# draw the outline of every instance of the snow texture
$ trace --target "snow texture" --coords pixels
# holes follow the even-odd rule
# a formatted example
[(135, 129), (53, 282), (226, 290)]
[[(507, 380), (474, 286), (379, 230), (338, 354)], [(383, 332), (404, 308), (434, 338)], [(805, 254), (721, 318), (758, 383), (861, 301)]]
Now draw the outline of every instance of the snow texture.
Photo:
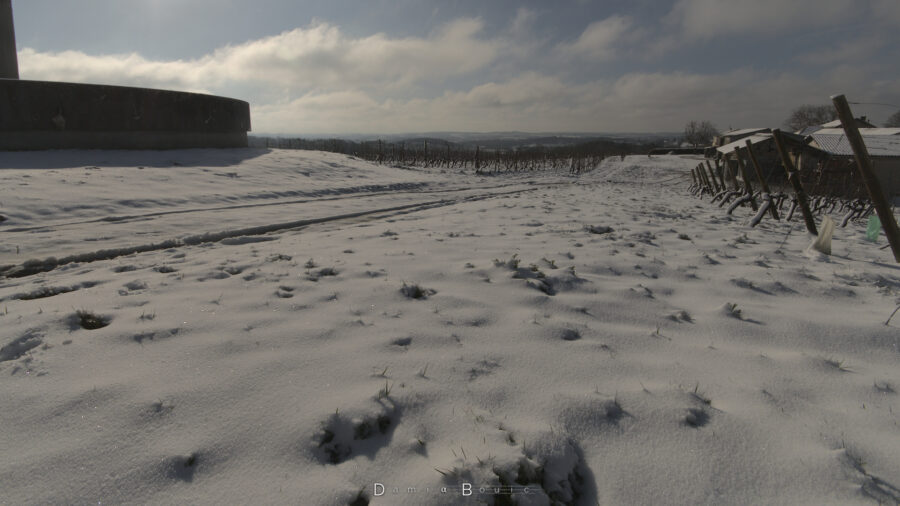
[(11, 504), (495, 504), (892, 504), (900, 500), (900, 332), (897, 318), (885, 325), (900, 296), (900, 270), (880, 244), (867, 241), (862, 222), (835, 229), (831, 255), (807, 255), (802, 223), (766, 219), (748, 227), (747, 207), (730, 214), (687, 193), (696, 159), (667, 156), (614, 158), (577, 177), (552, 172), (483, 177), (470, 173), (379, 166), (333, 153), (248, 149), (159, 152), (70, 152), (0, 153), (0, 362), (0, 502)]

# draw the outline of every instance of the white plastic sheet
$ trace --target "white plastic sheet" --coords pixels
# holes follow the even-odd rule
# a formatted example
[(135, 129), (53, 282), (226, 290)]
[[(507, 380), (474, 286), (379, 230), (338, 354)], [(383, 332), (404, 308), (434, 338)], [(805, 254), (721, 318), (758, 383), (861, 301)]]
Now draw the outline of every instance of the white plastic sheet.
[(820, 227), (818, 236), (810, 246), (813, 249), (827, 255), (831, 255), (831, 242), (835, 226), (835, 223), (830, 216), (825, 216)]

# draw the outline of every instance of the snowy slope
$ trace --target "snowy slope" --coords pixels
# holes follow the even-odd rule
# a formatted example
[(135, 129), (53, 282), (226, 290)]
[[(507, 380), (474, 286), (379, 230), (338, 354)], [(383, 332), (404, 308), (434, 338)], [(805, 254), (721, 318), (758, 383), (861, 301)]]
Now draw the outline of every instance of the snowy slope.
[[(37, 258), (47, 271), (0, 279), (0, 487), (3, 503), (356, 504), (651, 504), (868, 504), (900, 500), (900, 443), (897, 413), (900, 384), (900, 318), (883, 325), (899, 301), (900, 274), (888, 251), (865, 241), (861, 223), (836, 231), (833, 257), (808, 257), (802, 224), (765, 221), (754, 230), (745, 226), (749, 211), (729, 215), (686, 194), (692, 160), (669, 156), (613, 159), (577, 179), (561, 173), (490, 177), (386, 167), (323, 152), (234, 150), (151, 153), (60, 152), (0, 154), (2, 260), (10, 276)], [(157, 245), (137, 254), (126, 254), (133, 245)], [(59, 259), (78, 254), (83, 260), (59, 265)]]

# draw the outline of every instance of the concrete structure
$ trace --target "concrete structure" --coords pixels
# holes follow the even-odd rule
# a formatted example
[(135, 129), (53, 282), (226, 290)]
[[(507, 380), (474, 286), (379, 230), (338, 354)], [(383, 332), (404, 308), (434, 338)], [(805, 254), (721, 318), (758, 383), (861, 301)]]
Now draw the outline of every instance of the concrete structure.
[(0, 0), (0, 78), (11, 79), (19, 79), (12, 8), (11, 0)]
[(13, 25), (11, 0), (0, 0), (0, 150), (85, 149), (162, 149), (247, 147), (247, 132), (251, 129), (249, 103), (239, 100), (201, 94), (118, 86), (19, 80)]
[(199, 94), (129, 87), (7, 79), (0, 79), (0, 150), (26, 150), (75, 148), (94, 149), (171, 149), (201, 147), (246, 147), (250, 120), (249, 103), (240, 100)]

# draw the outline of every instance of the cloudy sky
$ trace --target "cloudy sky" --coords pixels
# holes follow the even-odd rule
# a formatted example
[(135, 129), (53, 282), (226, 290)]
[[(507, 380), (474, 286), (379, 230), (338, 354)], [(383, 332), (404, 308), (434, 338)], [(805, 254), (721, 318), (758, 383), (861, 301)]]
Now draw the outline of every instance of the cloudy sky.
[[(21, 78), (142, 86), (213, 93), (249, 101), (255, 133), (336, 134), (448, 131), (617, 132), (680, 131), (689, 119), (709, 119), (720, 128), (780, 125), (795, 105), (828, 103), (831, 94), (843, 93), (856, 102), (900, 104), (900, 0), (390, 0), (13, 0)], [(854, 105), (854, 112), (882, 122), (900, 105)]]

